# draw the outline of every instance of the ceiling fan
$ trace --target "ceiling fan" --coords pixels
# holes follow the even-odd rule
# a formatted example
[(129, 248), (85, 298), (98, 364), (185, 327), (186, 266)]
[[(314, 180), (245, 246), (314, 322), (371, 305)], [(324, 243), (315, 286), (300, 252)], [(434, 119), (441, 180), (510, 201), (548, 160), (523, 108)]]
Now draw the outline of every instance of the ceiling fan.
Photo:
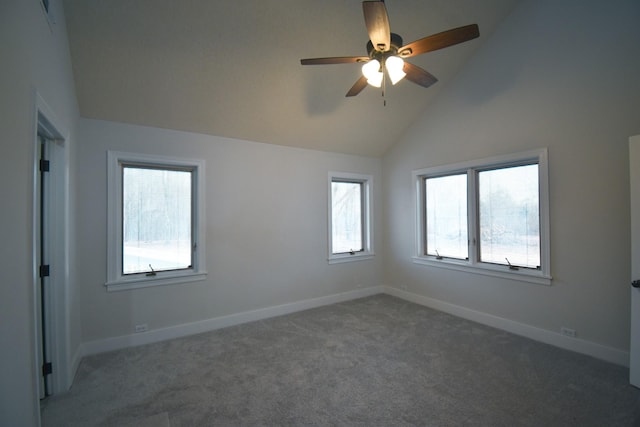
[(426, 88), (437, 82), (436, 78), (426, 70), (403, 60), (411, 57), (440, 49), (471, 40), (479, 36), (478, 26), (474, 24), (452, 29), (426, 37), (404, 45), (401, 37), (397, 34), (390, 32), (390, 26), (387, 11), (384, 1), (363, 1), (364, 20), (370, 40), (367, 44), (368, 56), (355, 56), (301, 59), (301, 65), (316, 65), (354, 63), (363, 63), (361, 76), (346, 94), (347, 97), (358, 95), (368, 84), (380, 88), (384, 83), (386, 75), (394, 85), (405, 77), (410, 81)]

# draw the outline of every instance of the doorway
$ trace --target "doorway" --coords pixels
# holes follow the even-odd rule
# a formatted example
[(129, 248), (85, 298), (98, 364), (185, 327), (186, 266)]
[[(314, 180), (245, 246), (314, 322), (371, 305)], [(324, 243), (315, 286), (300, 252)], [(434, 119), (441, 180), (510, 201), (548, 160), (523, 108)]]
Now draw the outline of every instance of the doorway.
[(631, 262), (632, 266), (631, 277), (632, 282), (631, 287), (631, 323), (630, 328), (631, 332), (630, 341), (630, 383), (635, 386), (640, 388), (640, 172), (638, 168), (640, 165), (640, 135), (629, 138), (630, 150), (630, 158), (631, 222)]
[(52, 340), (51, 328), (52, 324), (51, 317), (52, 312), (51, 296), (49, 291), (50, 285), (49, 242), (50, 224), (48, 220), (50, 184), (49, 176), (51, 165), (47, 155), (53, 141), (46, 131), (39, 123), (37, 136), (38, 170), (38, 178), (36, 184), (36, 202), (35, 215), (37, 220), (36, 229), (36, 249), (37, 282), (35, 295), (36, 299), (35, 309), (36, 317), (36, 348), (39, 371), (39, 397), (42, 399), (52, 394), (51, 374), (53, 365), (51, 359), (51, 350)]
[(68, 164), (66, 140), (64, 133), (53, 113), (40, 97), (36, 95), (36, 122), (34, 140), (33, 252), (33, 298), (35, 369), (37, 381), (38, 398), (42, 399), (69, 388), (69, 328), (67, 299), (68, 291), (68, 271), (67, 264), (68, 254), (67, 231), (68, 181), (67, 174)]

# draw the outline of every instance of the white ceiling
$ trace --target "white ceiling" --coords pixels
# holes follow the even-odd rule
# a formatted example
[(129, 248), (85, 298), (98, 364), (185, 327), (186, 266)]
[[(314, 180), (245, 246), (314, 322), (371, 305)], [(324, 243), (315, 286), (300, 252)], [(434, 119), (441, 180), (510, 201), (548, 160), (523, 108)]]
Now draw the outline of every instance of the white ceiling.
[(78, 99), (82, 116), (86, 117), (201, 133), (261, 142), (369, 156), (381, 156), (435, 99), (438, 93), (491, 34), (498, 23), (511, 11), (518, 0), (386, 0), (392, 31), (401, 35), (406, 43), (452, 28), (474, 23), (480, 26), (480, 38), (465, 43), (415, 57), (408, 60), (428, 70), (440, 80), (428, 90), (405, 80), (386, 90), (386, 107), (379, 89), (368, 87), (356, 97), (346, 99), (345, 94), (360, 76), (360, 66), (356, 64), (300, 66), (300, 58), (366, 55), (367, 34), (360, 0), (65, 0), (64, 4)]

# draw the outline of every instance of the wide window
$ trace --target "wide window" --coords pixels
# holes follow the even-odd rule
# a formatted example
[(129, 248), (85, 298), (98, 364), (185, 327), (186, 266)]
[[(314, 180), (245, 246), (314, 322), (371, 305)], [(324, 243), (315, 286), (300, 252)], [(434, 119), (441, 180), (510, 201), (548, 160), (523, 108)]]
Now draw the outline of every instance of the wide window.
[(414, 262), (499, 276), (516, 278), (537, 283), (550, 284), (547, 158), (546, 149), (521, 154), (414, 171), (414, 177), (417, 189), (417, 249)]
[(109, 175), (108, 264), (108, 275), (107, 288), (116, 290), (204, 279), (203, 198), (203, 186), (204, 162), (199, 160), (177, 159), (118, 152), (108, 152)]
[(338, 173), (329, 173), (329, 262), (340, 262), (363, 259), (372, 256), (371, 213), (370, 190), (372, 178), (366, 175)]

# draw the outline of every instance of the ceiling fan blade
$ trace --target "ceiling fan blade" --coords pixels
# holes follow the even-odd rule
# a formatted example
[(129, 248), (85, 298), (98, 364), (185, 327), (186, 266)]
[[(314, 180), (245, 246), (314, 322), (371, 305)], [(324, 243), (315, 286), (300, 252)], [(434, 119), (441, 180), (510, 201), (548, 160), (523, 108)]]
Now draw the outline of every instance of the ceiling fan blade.
[(386, 51), (390, 49), (390, 26), (386, 7), (383, 1), (363, 1), (363, 9), (365, 22), (370, 39), (375, 49), (381, 51)]
[(405, 61), (404, 65), (403, 70), (406, 74), (405, 78), (417, 84), (426, 88), (430, 87), (432, 85), (438, 81), (437, 78), (425, 70), (417, 66)]
[(405, 58), (433, 51), (471, 40), (479, 36), (479, 29), (476, 23), (438, 33), (412, 42), (402, 47), (398, 51), (398, 55)]
[(368, 84), (367, 79), (365, 76), (361, 76), (351, 88), (346, 95), (346, 97), (350, 97), (358, 95), (367, 85)]
[(369, 57), (363, 56), (353, 56), (349, 57), (337, 57), (317, 58), (301, 59), (301, 65), (316, 65), (339, 64), (347, 63), (366, 62), (369, 60)]

